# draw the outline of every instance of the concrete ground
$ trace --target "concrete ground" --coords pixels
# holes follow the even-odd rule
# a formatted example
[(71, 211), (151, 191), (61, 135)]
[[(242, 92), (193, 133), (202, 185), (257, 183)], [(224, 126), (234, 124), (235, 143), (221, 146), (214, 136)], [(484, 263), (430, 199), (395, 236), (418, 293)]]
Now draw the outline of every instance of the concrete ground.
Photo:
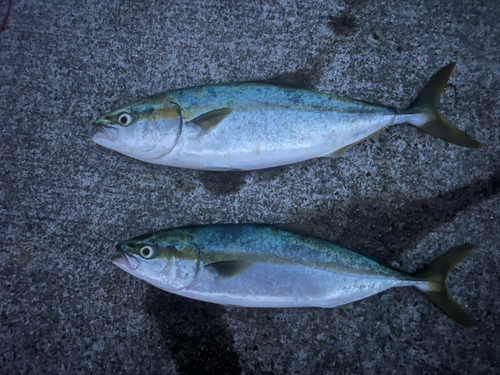
[[(500, 8), (495, 0), (471, 1), (432, 0), (422, 1), (255, 2), (187, 1), (51, 1), (15, 0), (5, 31), (0, 34), (0, 116), (1, 120), (0, 215), (0, 372), (6, 374), (108, 374), (112, 373), (219, 374), (359, 374), (483, 374), (500, 372), (499, 268), (500, 216)], [(441, 101), (442, 112), (455, 124), (484, 143), (484, 150), (469, 150), (443, 142), (408, 125), (397, 125), (354, 147), (350, 158), (312, 160), (294, 165), (253, 172), (220, 173), (177, 169), (143, 163), (91, 143), (92, 123), (99, 115), (149, 93), (207, 83), (289, 77), (311, 88), (405, 108), (436, 71), (451, 61), (459, 62)], [(393, 289), (357, 303), (352, 309), (252, 309), (224, 307), (190, 300), (163, 292), (121, 271), (110, 262), (118, 241), (157, 229), (192, 223), (305, 223), (330, 240), (404, 270), (414, 271), (451, 247), (470, 241), (479, 245), (449, 277), (450, 292), (478, 323), (478, 331), (465, 330), (438, 310), (416, 288)], [(0, 1), (0, 18), (6, 13), (8, 0)]]

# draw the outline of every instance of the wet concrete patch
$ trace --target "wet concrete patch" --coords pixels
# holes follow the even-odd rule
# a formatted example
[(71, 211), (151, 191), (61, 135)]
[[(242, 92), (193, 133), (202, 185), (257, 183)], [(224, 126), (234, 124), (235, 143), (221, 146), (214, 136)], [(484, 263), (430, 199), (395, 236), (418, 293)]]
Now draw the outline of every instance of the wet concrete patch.
[(348, 36), (353, 34), (356, 32), (357, 24), (356, 17), (349, 15), (344, 15), (340, 16), (330, 17), (328, 23), (328, 27), (336, 34), (342, 36)]
[(201, 171), (199, 171), (197, 178), (203, 185), (205, 189), (213, 194), (218, 195), (223, 195), (236, 193), (246, 184), (245, 178), (248, 172), (240, 171), (229, 172)]

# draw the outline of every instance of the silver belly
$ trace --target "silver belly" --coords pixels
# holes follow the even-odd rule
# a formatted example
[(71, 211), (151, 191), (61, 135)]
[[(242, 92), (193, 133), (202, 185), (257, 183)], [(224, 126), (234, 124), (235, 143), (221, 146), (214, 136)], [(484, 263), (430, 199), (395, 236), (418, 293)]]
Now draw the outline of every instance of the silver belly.
[(201, 131), (196, 125), (184, 124), (179, 140), (171, 152), (154, 162), (165, 165), (188, 168), (211, 170), (244, 170), (257, 169), (289, 164), (323, 156), (366, 139), (386, 127), (396, 122), (396, 115), (385, 112), (380, 114), (359, 114), (324, 112), (309, 112), (284, 109), (285, 110), (251, 111), (234, 111), (208, 134), (200, 135)]
[(339, 306), (371, 296), (392, 287), (413, 285), (415, 282), (386, 277), (363, 276), (351, 274), (340, 274), (325, 270), (312, 268), (301, 265), (294, 266), (269, 263), (255, 263), (242, 273), (230, 279), (219, 280), (216, 272), (209, 267), (203, 268), (194, 282), (184, 289), (172, 292), (182, 296), (195, 299), (214, 303), (247, 307), (303, 307), (307, 306), (329, 308)]

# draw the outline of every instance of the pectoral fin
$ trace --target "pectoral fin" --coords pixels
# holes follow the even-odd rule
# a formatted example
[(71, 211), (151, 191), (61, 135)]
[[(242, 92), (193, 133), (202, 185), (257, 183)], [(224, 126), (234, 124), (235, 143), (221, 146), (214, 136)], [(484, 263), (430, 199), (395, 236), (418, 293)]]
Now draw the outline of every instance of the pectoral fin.
[(194, 124), (200, 127), (201, 131), (200, 136), (206, 135), (211, 131), (222, 121), (229, 115), (232, 113), (233, 109), (231, 108), (222, 108), (205, 113), (189, 121), (187, 124)]
[(232, 278), (245, 271), (249, 267), (251, 266), (251, 263), (242, 261), (217, 261), (219, 262), (214, 262), (207, 265), (206, 267), (211, 267), (217, 271), (219, 276), (218, 275), (217, 280), (224, 280)]

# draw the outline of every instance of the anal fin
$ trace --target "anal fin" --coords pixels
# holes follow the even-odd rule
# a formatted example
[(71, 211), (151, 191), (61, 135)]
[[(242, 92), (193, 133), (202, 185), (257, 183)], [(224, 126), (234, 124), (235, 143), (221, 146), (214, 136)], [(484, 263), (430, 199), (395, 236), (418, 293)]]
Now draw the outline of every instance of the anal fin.
[(352, 145), (348, 145), (340, 149), (325, 155), (323, 157), (335, 158), (340, 157), (345, 157), (350, 155), (349, 150)]
[(391, 123), (383, 127), (371, 134), (359, 140), (345, 146), (339, 149), (325, 155), (322, 157), (329, 157), (333, 158), (338, 157), (342, 157), (349, 156), (349, 150), (351, 147), (356, 145), (372, 137), (382, 131), (386, 128), (394, 123), (394, 118)]

